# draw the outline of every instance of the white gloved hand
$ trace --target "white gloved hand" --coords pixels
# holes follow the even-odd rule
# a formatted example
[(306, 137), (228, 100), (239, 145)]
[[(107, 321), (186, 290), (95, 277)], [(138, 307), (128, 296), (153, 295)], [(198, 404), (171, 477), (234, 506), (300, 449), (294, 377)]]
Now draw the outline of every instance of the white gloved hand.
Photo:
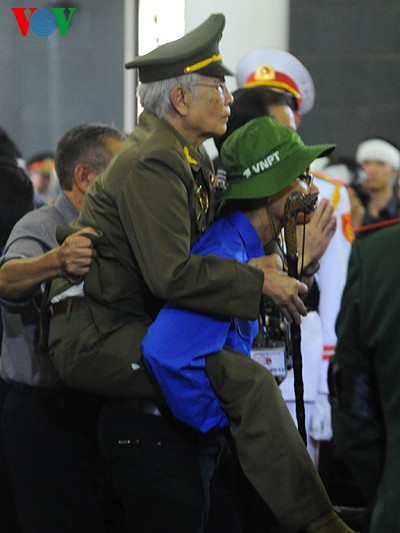
[(317, 397), (314, 403), (309, 433), (312, 438), (318, 441), (324, 441), (331, 440), (333, 435), (332, 431), (331, 416), (331, 408), (327, 394), (322, 393), (318, 393)]

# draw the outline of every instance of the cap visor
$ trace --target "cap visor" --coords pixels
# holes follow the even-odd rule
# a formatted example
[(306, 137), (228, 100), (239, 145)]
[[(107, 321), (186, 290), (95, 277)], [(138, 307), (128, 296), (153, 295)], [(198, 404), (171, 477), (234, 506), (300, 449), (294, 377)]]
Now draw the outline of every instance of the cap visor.
[(222, 63), (213, 63), (202, 69), (194, 72), (204, 76), (216, 77), (227, 76), (234, 76), (234, 73), (229, 69)]
[(125, 68), (125, 69), (129, 69), (137, 67), (136, 66), (136, 62), (137, 61), (133, 60), (124, 64)]

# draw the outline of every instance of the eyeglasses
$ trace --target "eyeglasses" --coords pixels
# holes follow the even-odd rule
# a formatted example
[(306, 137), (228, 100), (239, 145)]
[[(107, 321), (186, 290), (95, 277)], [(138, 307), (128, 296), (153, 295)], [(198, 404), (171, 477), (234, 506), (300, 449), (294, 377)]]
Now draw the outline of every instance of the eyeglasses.
[(314, 175), (308, 172), (306, 172), (297, 177), (301, 181), (310, 189), (313, 184), (314, 179)]
[(198, 83), (197, 82), (196, 86), (200, 86), (209, 87), (217, 89), (220, 95), (220, 96), (224, 96), (227, 89), (226, 83), (223, 81), (221, 81), (216, 84)]

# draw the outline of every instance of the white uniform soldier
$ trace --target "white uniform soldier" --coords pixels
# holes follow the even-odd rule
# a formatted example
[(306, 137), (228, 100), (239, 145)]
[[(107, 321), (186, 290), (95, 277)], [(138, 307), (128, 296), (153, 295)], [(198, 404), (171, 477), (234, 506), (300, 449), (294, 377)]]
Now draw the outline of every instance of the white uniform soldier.
[[(349, 197), (344, 183), (316, 171), (316, 185), (320, 191), (319, 198), (328, 198), (334, 206), (337, 219), (337, 228), (320, 263), (320, 268), (316, 275), (320, 296), (318, 311), (312, 309), (302, 321), (302, 340), (304, 397), (309, 451), (316, 465), (318, 461), (318, 441), (332, 439), (330, 408), (328, 400), (327, 375), (328, 363), (335, 350), (336, 338), (334, 327), (347, 272), (347, 264), (351, 248), (352, 232)], [(262, 85), (291, 94), (293, 98), (296, 124), (298, 128), (302, 116), (313, 108), (315, 97), (315, 89), (312, 77), (306, 67), (294, 56), (288, 52), (273, 48), (259, 48), (249, 52), (239, 61), (236, 71), (236, 75), (238, 87), (252, 87)], [(291, 370), (280, 386), (283, 396), (294, 419), (296, 420), (293, 375)]]

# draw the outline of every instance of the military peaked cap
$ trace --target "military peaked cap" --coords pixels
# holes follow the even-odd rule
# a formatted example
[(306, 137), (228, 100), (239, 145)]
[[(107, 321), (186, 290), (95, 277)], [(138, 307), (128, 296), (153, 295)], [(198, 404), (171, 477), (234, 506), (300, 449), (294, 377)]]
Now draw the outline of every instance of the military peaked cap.
[(238, 87), (249, 87), (263, 85), (268, 86), (275, 90), (287, 92), (293, 95), (296, 100), (299, 109), (300, 115), (303, 115), (313, 108), (315, 97), (315, 89), (313, 80), (309, 71), (295, 56), (288, 52), (283, 50), (272, 48), (258, 48), (249, 52), (242, 57), (237, 66), (236, 75)]
[(139, 68), (139, 80), (144, 83), (167, 79), (187, 74), (196, 73), (207, 76), (217, 76), (234, 75), (222, 62), (222, 58), (218, 46), (225, 24), (225, 16), (221, 14), (211, 14), (208, 19), (199, 26), (179, 39), (160, 46), (147, 54), (140, 56), (125, 64), (125, 68)]

